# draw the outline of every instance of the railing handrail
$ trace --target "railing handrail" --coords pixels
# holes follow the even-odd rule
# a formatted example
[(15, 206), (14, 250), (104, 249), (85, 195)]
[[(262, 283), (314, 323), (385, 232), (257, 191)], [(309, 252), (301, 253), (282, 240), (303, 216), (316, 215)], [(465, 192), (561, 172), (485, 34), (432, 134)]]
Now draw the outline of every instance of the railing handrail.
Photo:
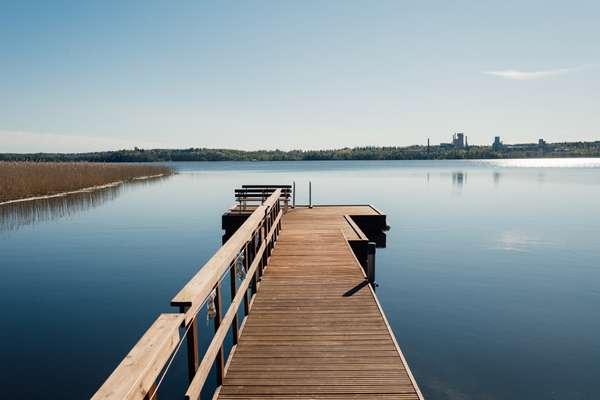
[(196, 274), (177, 294), (171, 301), (171, 306), (186, 307), (186, 323), (190, 321), (197, 313), (200, 308), (211, 293), (214, 287), (228, 269), (232, 261), (236, 259), (240, 252), (251, 238), (254, 232), (259, 226), (269, 208), (273, 206), (279, 199), (281, 192), (280, 188), (272, 193), (266, 201), (253, 212), (229, 239), (204, 265)]
[(118, 399), (138, 399), (143, 398), (154, 388), (156, 380), (164, 366), (168, 361), (180, 341), (179, 329), (184, 318), (184, 314), (160, 314), (153, 324), (149, 327), (141, 338), (93, 396), (91, 400)]
[[(242, 282), (235, 295), (227, 311), (220, 322), (213, 338), (201, 361), (197, 371), (192, 380), (186, 392), (186, 398), (194, 400), (199, 399), (204, 384), (209, 374), (211, 368), (222, 348), (225, 338), (231, 326), (235, 321), (239, 307), (246, 296), (247, 291), (251, 282), (250, 276), (255, 276), (263, 257), (256, 257), (248, 268), (246, 277)], [(257, 254), (264, 254), (270, 245), (272, 236), (274, 235), (282, 214), (280, 209), (271, 227), (264, 237)], [(234, 345), (237, 344), (237, 338), (234, 338)], [(268, 208), (272, 207), (267, 205)]]
[(281, 189), (276, 189), (278, 190), (273, 191), (271, 195), (264, 201), (263, 206), (270, 208), (274, 206), (276, 202), (280, 199), (281, 195)]
[[(233, 330), (233, 345), (236, 346), (241, 327), (238, 326), (237, 315), (239, 307), (243, 302), (245, 316), (247, 316), (253, 299), (248, 300), (248, 289), (252, 288), (252, 298), (256, 291), (258, 281), (264, 269), (281, 227), (282, 210), (280, 204), (281, 189), (277, 189), (253, 212), (233, 235), (211, 258), (171, 301), (172, 305), (180, 307), (180, 314), (161, 314), (140, 340), (94, 395), (93, 399), (154, 399), (162, 378), (158, 379), (162, 370), (163, 378), (183, 341), (187, 338), (188, 364), (190, 384), (186, 392), (186, 398), (199, 399), (200, 393), (212, 366), (217, 361), (217, 384), (221, 385), (226, 369), (224, 365), (224, 341), (229, 329)], [(197, 314), (212, 294), (216, 293), (211, 298), (216, 309), (215, 322), (215, 334), (205, 354), (199, 359)], [(229, 270), (232, 297), (230, 305), (222, 317), (221, 281)], [(245, 257), (244, 275), (238, 291), (236, 272), (236, 263), (241, 252)], [(179, 328), (182, 324), (185, 329), (184, 337), (180, 336)]]

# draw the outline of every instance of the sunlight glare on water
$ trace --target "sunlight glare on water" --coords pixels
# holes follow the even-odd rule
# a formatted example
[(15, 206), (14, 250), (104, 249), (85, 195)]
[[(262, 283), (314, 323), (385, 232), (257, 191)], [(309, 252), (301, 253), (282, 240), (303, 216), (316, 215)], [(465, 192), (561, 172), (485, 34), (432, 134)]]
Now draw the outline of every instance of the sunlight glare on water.
[(508, 168), (512, 167), (519, 168), (600, 168), (600, 158), (541, 158), (539, 159), (508, 159), (486, 160), (481, 160), (480, 162), (485, 165), (496, 167), (503, 167)]

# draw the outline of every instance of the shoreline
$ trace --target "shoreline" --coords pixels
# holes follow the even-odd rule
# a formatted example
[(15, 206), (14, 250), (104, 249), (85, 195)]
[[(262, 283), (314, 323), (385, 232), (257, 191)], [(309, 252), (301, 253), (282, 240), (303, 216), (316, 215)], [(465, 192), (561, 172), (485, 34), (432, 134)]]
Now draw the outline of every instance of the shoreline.
[(70, 191), (53, 194), (45, 195), (35, 196), (24, 198), (9, 200), (2, 202), (0, 202), (0, 206), (2, 206), (19, 203), (53, 198), (63, 197), (68, 196), (74, 194), (90, 192), (96, 191), (118, 186), (131, 181), (145, 180), (157, 178), (167, 176), (167, 174), (159, 174), (155, 175), (152, 175), (137, 177), (127, 180), (116, 181), (102, 185), (98, 185)]

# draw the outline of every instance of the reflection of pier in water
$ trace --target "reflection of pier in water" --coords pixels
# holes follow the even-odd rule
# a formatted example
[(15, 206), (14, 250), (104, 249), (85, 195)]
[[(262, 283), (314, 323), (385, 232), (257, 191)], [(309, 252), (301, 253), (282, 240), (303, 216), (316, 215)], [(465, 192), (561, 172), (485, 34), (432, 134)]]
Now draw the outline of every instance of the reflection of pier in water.
[(35, 200), (19, 202), (4, 205), (0, 205), (0, 232), (17, 230), (25, 226), (32, 225), (38, 223), (66, 217), (100, 206), (106, 202), (114, 200), (125, 189), (133, 186), (144, 185), (164, 178), (154, 178), (149, 180), (138, 180), (94, 190), (73, 193), (57, 197), (40, 198)]

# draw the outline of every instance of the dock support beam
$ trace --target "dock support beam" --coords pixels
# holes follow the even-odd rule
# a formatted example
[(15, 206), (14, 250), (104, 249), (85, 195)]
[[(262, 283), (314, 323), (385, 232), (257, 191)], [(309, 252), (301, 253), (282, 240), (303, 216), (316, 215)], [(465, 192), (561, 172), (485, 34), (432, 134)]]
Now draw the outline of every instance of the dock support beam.
[(369, 242), (367, 248), (367, 268), (366, 273), (369, 283), (375, 287), (375, 264), (376, 244), (373, 242)]

